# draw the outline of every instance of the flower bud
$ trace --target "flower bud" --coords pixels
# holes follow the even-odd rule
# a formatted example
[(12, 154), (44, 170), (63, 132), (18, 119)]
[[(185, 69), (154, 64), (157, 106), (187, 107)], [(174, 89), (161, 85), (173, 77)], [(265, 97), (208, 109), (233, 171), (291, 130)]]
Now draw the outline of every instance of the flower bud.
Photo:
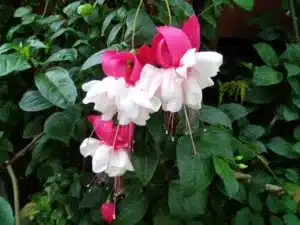
[(104, 221), (110, 224), (114, 220), (116, 216), (115, 215), (115, 211), (116, 207), (114, 203), (106, 202), (101, 205), (100, 211)]
[(238, 167), (241, 169), (246, 169), (248, 166), (244, 164), (238, 164)]
[(236, 162), (237, 161), (241, 161), (243, 158), (243, 156), (239, 156), (241, 155), (235, 157)]
[(77, 12), (79, 15), (84, 17), (89, 16), (92, 14), (93, 10), (93, 6), (90, 4), (82, 4), (84, 5), (80, 5), (77, 9)]

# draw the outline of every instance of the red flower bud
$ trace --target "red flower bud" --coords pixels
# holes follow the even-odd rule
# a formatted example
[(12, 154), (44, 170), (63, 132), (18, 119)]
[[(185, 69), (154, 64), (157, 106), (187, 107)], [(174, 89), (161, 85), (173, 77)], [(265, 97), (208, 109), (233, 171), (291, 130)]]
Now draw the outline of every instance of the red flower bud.
[(115, 218), (116, 217), (115, 212), (116, 207), (115, 204), (107, 202), (108, 203), (103, 203), (101, 206), (100, 211), (104, 221), (110, 224)]

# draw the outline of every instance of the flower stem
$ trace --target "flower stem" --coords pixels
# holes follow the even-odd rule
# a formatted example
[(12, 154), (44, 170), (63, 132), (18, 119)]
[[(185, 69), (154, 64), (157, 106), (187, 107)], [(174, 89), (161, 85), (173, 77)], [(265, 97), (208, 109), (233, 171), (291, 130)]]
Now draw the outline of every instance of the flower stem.
[(20, 225), (20, 218), (19, 211), (20, 213), (19, 196), (19, 192), (17, 179), (13, 170), (12, 166), (10, 165), (8, 165), (7, 168), (8, 173), (11, 179), (13, 190), (14, 203), (15, 219), (15, 225)]
[(165, 3), (167, 8), (169, 20), (169, 24), (171, 25), (172, 23), (171, 10), (170, 9), (169, 0), (165, 0)]
[(190, 137), (191, 139), (193, 150), (194, 155), (197, 155), (197, 153), (195, 145), (192, 134), (192, 132), (188, 116), (185, 104), (183, 104), (183, 107), (186, 120), (189, 132)]
[(297, 21), (298, 19), (295, 12), (294, 0), (289, 0), (290, 8), (292, 19), (294, 32), (295, 34), (295, 38), (297, 43), (300, 43), (300, 39), (298, 25)]
[(140, 0), (138, 7), (136, 11), (136, 13), (134, 19), (133, 29), (132, 34), (132, 48), (134, 48), (135, 40), (135, 34), (136, 24), (139, 12), (143, 2), (143, 0)]
[(42, 16), (42, 18), (44, 18), (47, 12), (48, 7), (50, 0), (46, 0), (46, 2), (44, 10)]

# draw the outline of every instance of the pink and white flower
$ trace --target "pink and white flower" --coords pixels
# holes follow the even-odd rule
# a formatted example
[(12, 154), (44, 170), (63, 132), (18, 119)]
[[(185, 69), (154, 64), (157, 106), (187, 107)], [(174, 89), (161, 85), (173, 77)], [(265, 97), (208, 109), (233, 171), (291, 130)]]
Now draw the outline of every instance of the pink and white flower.
[(145, 65), (142, 71), (138, 86), (142, 90), (152, 96), (153, 95), (159, 97), (164, 111), (177, 112), (181, 110), (183, 104), (193, 109), (200, 109), (202, 101), (202, 90), (207, 87), (212, 86), (215, 82), (210, 78), (216, 76), (222, 63), (223, 59), (222, 55), (216, 52), (197, 52), (200, 45), (200, 26), (196, 15), (192, 15), (183, 26), (181, 29), (170, 26), (162, 26), (157, 28), (158, 33), (153, 39), (152, 46), (155, 51), (157, 64), (162, 68), (159, 69), (149, 64)]
[(149, 46), (144, 46), (137, 50), (137, 55), (131, 52), (106, 51), (102, 57), (102, 68), (107, 77), (100, 81), (96, 81), (94, 80), (84, 84), (81, 88), (88, 93), (82, 102), (86, 104), (91, 103), (95, 104), (95, 110), (101, 112), (103, 120), (110, 120), (117, 112), (118, 116), (119, 124), (125, 125), (131, 122), (140, 125), (145, 125), (147, 120), (150, 118), (149, 114), (158, 111), (161, 104), (159, 99), (155, 96), (136, 87), (136, 84), (140, 77), (142, 68), (145, 63), (153, 63), (152, 50)]
[(121, 126), (115, 127), (114, 126), (112, 121), (106, 121), (101, 118), (101, 116), (89, 116), (88, 119), (92, 124), (94, 128), (95, 132), (97, 136), (100, 140), (90, 137), (85, 139), (80, 146), (80, 150), (81, 154), (85, 157), (92, 156), (92, 169), (94, 173), (99, 173), (103, 172), (107, 173), (109, 177), (114, 177), (123, 175), (127, 171), (134, 171), (129, 155), (134, 127), (133, 123), (125, 126)]

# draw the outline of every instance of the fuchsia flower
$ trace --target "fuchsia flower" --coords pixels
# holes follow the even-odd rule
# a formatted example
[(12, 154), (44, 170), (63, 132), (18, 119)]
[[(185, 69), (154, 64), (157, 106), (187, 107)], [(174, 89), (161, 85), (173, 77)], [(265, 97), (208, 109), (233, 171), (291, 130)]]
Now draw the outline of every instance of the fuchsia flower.
[(223, 60), (221, 54), (214, 52), (195, 52), (199, 49), (200, 43), (200, 26), (196, 15), (192, 15), (183, 26), (181, 29), (170, 26), (157, 27), (158, 34), (153, 38), (152, 45), (155, 52), (157, 64), (163, 68), (159, 69), (149, 64), (145, 65), (141, 73), (141, 76), (139, 81), (141, 89), (151, 95), (157, 96), (161, 101), (162, 107), (164, 111), (177, 112), (181, 110), (183, 103), (189, 107), (195, 109), (200, 109), (202, 101), (202, 89), (214, 84), (211, 78), (216, 75)]
[(95, 110), (101, 111), (103, 120), (111, 120), (114, 115), (118, 112), (118, 119), (120, 124), (123, 125), (133, 122), (139, 125), (145, 125), (147, 120), (150, 118), (149, 114), (159, 110), (160, 106), (160, 100), (156, 97), (148, 93), (137, 87), (140, 78), (142, 67), (147, 63), (154, 63), (154, 55), (151, 48), (147, 46), (144, 46), (137, 50), (137, 55), (131, 52), (106, 51), (102, 57), (102, 68), (107, 77), (100, 81), (91, 81), (83, 85), (82, 89), (88, 93), (83, 101), (84, 104), (95, 103)]
[(98, 173), (105, 172), (111, 177), (121, 176), (128, 170), (133, 172), (133, 167), (129, 157), (129, 153), (132, 141), (134, 128), (134, 124), (131, 123), (125, 126), (121, 126), (115, 127), (112, 121), (106, 121), (101, 118), (101, 116), (89, 116), (88, 118), (92, 125), (99, 140), (95, 138), (87, 138), (81, 143), (80, 150), (81, 154), (85, 157), (92, 156), (92, 168), (93, 172)]
[(102, 216), (104, 221), (110, 224), (112, 223), (112, 222), (116, 217), (116, 205), (112, 203), (106, 202), (108, 203), (103, 203), (100, 208), (100, 212)]

